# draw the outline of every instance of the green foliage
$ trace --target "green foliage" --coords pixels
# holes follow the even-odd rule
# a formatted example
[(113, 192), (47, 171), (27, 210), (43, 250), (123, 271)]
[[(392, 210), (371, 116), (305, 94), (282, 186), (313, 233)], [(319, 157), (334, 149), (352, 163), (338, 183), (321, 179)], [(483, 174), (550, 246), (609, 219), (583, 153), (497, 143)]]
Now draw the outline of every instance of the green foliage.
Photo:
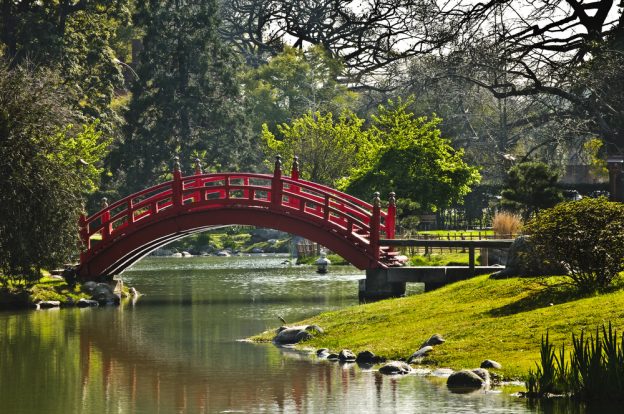
[(293, 121), (290, 125), (286, 124), (278, 125), (278, 131), (282, 139), (278, 140), (265, 123), (263, 127), (262, 137), (269, 160), (279, 153), (287, 160), (291, 160), (296, 154), (300, 158), (300, 176), (305, 179), (332, 186), (350, 174), (353, 169), (367, 162), (373, 155), (376, 149), (375, 143), (362, 128), (364, 121), (351, 112), (345, 110), (336, 121), (331, 112), (323, 115), (319, 112), (307, 113)]
[(78, 248), (77, 233), (78, 218), (82, 210), (83, 196), (96, 187), (99, 174), (98, 162), (104, 155), (109, 142), (97, 131), (97, 123), (88, 124), (81, 127), (71, 126), (83, 118), (72, 108), (71, 99), (57, 73), (45, 69), (33, 70), (29, 68), (0, 66), (0, 157), (3, 161), (0, 166), (0, 272), (4, 278), (13, 278), (31, 283), (39, 279), (41, 268), (52, 268), (69, 261)]
[(384, 194), (394, 190), (398, 198), (406, 198), (419, 203), (424, 211), (435, 211), (461, 201), (470, 190), (470, 186), (479, 182), (480, 176), (476, 168), (470, 166), (463, 161), (463, 150), (456, 150), (450, 145), (450, 141), (442, 137), (438, 126), (441, 120), (438, 118), (416, 117), (409, 111), (410, 99), (404, 101), (399, 99), (396, 103), (389, 100), (389, 106), (379, 106), (378, 116), (373, 116), (371, 128), (369, 130), (370, 142), (377, 146), (377, 154), (370, 162), (362, 163), (360, 167), (344, 184), (346, 190), (361, 197), (370, 198), (371, 192), (378, 191)]
[(607, 288), (624, 268), (624, 206), (620, 203), (610, 202), (603, 198), (594, 199), (586, 198), (579, 201), (565, 202), (544, 211), (529, 222), (524, 230), (529, 234), (537, 252), (546, 261), (561, 263), (570, 271), (569, 276), (576, 287), (584, 291), (593, 291)]
[(339, 115), (344, 109), (352, 108), (356, 99), (355, 93), (351, 92), (337, 80), (343, 69), (342, 65), (320, 46), (313, 46), (305, 51), (286, 46), (281, 53), (270, 59), (268, 63), (249, 70), (241, 77), (250, 108), (253, 114), (254, 130), (260, 131), (263, 122), (273, 134), (278, 133), (277, 125), (288, 122), (309, 112), (331, 112)]
[(542, 209), (551, 207), (563, 200), (561, 190), (556, 186), (559, 176), (557, 172), (544, 163), (536, 162), (527, 162), (516, 165), (510, 169), (506, 178), (505, 187), (502, 192), (501, 208), (522, 214), (523, 218), (527, 219)]
[(565, 347), (561, 347), (558, 355), (555, 354), (554, 347), (549, 341), (548, 334), (542, 340), (540, 352), (541, 364), (537, 364), (536, 371), (530, 370), (526, 383), (529, 397), (543, 397), (549, 394), (564, 394), (585, 401), (597, 400), (608, 401), (624, 401), (624, 335), (618, 338), (617, 332), (609, 322), (608, 328), (602, 325), (602, 338), (597, 328), (595, 336), (586, 337), (583, 331), (579, 336), (572, 335), (572, 350), (569, 357), (569, 364), (565, 359)]
[(4, 56), (14, 66), (21, 65), (29, 61), (38, 66), (44, 66), (58, 71), (66, 86), (70, 84), (74, 94), (66, 100), (75, 108), (88, 117), (100, 119), (102, 128), (110, 130), (118, 121), (114, 112), (109, 106), (116, 89), (123, 85), (122, 68), (117, 62), (112, 46), (116, 32), (121, 25), (127, 23), (129, 0), (96, 0), (92, 1), (9, 1), (3, 2), (0, 24), (0, 56)]
[(169, 0), (138, 3), (135, 18), (137, 25), (144, 29), (143, 49), (136, 64), (138, 79), (132, 89), (132, 98), (126, 118), (127, 124), (124, 140), (110, 157), (111, 171), (125, 173), (125, 191), (129, 192), (159, 181), (171, 170), (171, 158), (179, 153), (184, 168), (190, 164), (193, 153), (207, 152), (205, 162), (212, 167), (236, 170), (253, 163), (256, 152), (250, 145), (248, 124), (236, 75), (239, 65), (233, 53), (221, 40), (218, 34), (217, 0), (197, 0), (183, 3)]

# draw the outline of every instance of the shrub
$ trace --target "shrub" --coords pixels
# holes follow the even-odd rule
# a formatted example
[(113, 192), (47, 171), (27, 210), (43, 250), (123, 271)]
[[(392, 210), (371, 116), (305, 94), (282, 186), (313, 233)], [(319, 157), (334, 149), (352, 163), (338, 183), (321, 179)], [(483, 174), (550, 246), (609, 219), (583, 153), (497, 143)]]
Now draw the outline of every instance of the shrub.
[(586, 198), (580, 201), (565, 202), (544, 211), (525, 225), (525, 233), (530, 234), (537, 253), (544, 262), (561, 263), (566, 267), (573, 284), (583, 291), (593, 291), (607, 288), (615, 277), (624, 269), (624, 205), (601, 198), (595, 199)]
[(522, 221), (519, 215), (508, 212), (497, 212), (492, 221), (492, 227), (495, 234), (501, 236), (510, 236), (518, 234), (522, 227)]

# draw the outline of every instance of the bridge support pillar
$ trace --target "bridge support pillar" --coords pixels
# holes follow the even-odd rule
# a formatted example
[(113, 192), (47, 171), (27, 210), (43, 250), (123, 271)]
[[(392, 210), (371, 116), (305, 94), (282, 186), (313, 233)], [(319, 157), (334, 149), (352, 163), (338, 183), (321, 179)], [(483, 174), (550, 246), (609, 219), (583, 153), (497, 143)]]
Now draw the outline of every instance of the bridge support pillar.
[(389, 269), (366, 269), (366, 279), (361, 279), (359, 282), (359, 300), (362, 302), (368, 302), (397, 297), (401, 297), (405, 295), (406, 287), (406, 282), (391, 282), (389, 279)]

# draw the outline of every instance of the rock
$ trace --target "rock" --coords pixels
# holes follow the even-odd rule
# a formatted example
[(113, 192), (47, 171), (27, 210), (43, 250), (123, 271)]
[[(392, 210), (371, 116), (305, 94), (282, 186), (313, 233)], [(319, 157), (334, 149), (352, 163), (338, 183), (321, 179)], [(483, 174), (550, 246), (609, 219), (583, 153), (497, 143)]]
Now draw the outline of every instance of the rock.
[(493, 360), (485, 359), (480, 365), (481, 368), (500, 369), (502, 369), (502, 365), (499, 363)]
[(194, 256), (190, 253), (186, 251), (182, 251), (184, 252), (181, 252), (182, 257), (191, 257)]
[(279, 344), (292, 344), (300, 342), (311, 338), (313, 333), (322, 333), (323, 331), (319, 326), (315, 325), (305, 325), (303, 326), (298, 326), (290, 327), (282, 326), (277, 330), (277, 334), (274, 338), (273, 341)]
[(328, 360), (336, 361), (339, 360), (339, 355), (335, 353), (330, 353), (327, 357)]
[(402, 361), (391, 361), (379, 368), (379, 372), (386, 375), (401, 375), (408, 374), (413, 371), (410, 365)]
[(494, 273), (490, 277), (494, 279), (500, 279), (515, 276), (536, 276), (559, 275), (568, 274), (567, 269), (560, 264), (544, 263), (537, 254), (533, 245), (528, 236), (518, 236), (509, 248), (505, 269)]
[(38, 307), (41, 309), (45, 309), (56, 308), (60, 307), (61, 304), (60, 301), (56, 301), (50, 300), (48, 301), (41, 301), (38, 303)]
[(140, 294), (134, 287), (130, 287), (129, 292), (129, 293), (131, 297), (136, 297), (140, 296)]
[(179, 258), (183, 257), (182, 253), (177, 252), (175, 253), (174, 253), (170, 256), (172, 257)]
[(478, 369), (473, 369), (472, 372), (477, 375), (483, 380), (484, 384), (484, 385), (489, 386), (490, 380), (490, 376), (489, 372), (485, 369), (481, 368), (476, 368)]
[(364, 351), (357, 354), (356, 361), (357, 363), (366, 364), (374, 364), (379, 363), (385, 361), (383, 360), (385, 359), (375, 355), (373, 352), (369, 351)]
[(322, 349), (318, 349), (316, 352), (317, 357), (322, 358), (326, 358), (329, 354), (329, 350), (326, 348), (320, 348)]
[(97, 283), (92, 281), (89, 281), (82, 284), (81, 289), (83, 292), (91, 294), (97, 285)]
[(472, 389), (478, 389), (485, 385), (484, 379), (471, 370), (461, 370), (450, 375), (447, 380), (447, 388)]
[(422, 358), (432, 351), (434, 347), (430, 346), (424, 346), (414, 353), (412, 354), (408, 360), (408, 363), (411, 362), (416, 359)]
[(425, 341), (421, 347), (422, 348), (429, 346), (433, 346), (442, 344), (446, 341), (445, 340), (441, 335), (436, 333), (437, 334), (432, 335), (427, 341)]
[(105, 283), (98, 283), (93, 290), (91, 299), (97, 301), (101, 305), (111, 304), (118, 305), (120, 302), (120, 297), (113, 293), (113, 288), (109, 285)]
[(77, 307), (81, 308), (92, 307), (96, 307), (99, 305), (97, 301), (82, 298), (78, 300), (78, 301), (76, 304)]
[(344, 349), (339, 352), (339, 360), (341, 361), (348, 362), (352, 362), (356, 361), (356, 356), (352, 351), (347, 349)]

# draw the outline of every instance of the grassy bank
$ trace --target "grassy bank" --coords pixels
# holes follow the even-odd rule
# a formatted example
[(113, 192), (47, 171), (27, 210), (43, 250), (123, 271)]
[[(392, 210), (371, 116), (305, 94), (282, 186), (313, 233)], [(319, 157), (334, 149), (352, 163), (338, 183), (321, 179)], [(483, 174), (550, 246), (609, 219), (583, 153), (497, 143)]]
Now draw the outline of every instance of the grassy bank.
[(62, 306), (72, 304), (82, 298), (90, 299), (90, 295), (81, 292), (80, 286), (70, 287), (64, 280), (52, 277), (47, 273), (35, 284), (31, 287), (27, 288), (0, 285), (0, 309), (16, 309), (33, 307), (36, 302), (43, 301), (60, 301)]
[[(548, 330), (551, 342), (557, 344), (565, 343), (569, 350), (571, 338), (570, 332), (579, 332), (584, 329), (593, 332), (597, 326), (610, 320), (619, 333), (624, 330), (624, 290), (587, 297), (575, 297), (568, 289), (557, 287), (561, 278), (489, 280), (487, 275), (447, 286), (438, 290), (419, 295), (352, 307), (322, 314), (301, 322), (301, 324), (317, 324), (325, 329), (325, 333), (303, 344), (316, 348), (325, 347), (335, 350), (346, 348), (356, 351), (369, 350), (391, 359), (408, 358), (432, 333), (439, 333), (448, 340), (445, 344), (437, 346), (426, 362), (432, 365), (457, 369), (478, 367), (483, 359), (494, 359), (503, 365), (502, 374), (508, 378), (523, 378), (538, 360), (541, 335)], [(270, 340), (274, 332), (266, 332), (253, 340)]]

